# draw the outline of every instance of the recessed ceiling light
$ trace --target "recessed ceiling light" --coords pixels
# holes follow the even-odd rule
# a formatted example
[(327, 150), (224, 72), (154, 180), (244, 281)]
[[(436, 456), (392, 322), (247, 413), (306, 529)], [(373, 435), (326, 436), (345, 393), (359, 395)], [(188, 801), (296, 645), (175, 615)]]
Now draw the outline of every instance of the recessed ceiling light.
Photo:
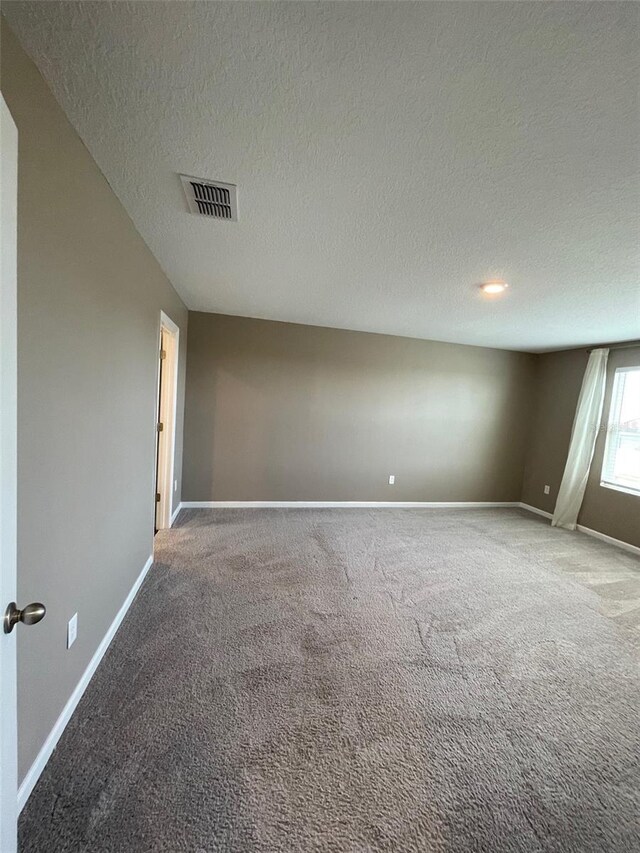
[(503, 293), (509, 286), (507, 283), (501, 280), (490, 280), (479, 285), (483, 293), (490, 295), (495, 295)]

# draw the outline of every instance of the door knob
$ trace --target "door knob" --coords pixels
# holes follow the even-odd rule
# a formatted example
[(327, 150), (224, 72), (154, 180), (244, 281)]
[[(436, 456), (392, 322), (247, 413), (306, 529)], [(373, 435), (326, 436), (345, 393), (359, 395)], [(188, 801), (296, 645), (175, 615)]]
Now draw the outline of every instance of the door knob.
[(15, 624), (21, 622), (26, 625), (32, 625), (41, 621), (44, 617), (46, 613), (46, 608), (43, 604), (36, 602), (29, 604), (22, 610), (18, 608), (15, 602), (11, 602), (6, 609), (4, 616), (4, 633), (11, 633)]

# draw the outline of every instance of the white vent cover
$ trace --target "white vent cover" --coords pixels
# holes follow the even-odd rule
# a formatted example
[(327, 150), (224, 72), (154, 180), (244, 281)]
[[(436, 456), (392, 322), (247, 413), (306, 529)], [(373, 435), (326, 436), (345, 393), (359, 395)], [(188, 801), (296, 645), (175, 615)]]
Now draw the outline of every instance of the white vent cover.
[(180, 175), (190, 212), (195, 214), (223, 220), (238, 221), (237, 204), (237, 187), (233, 185), (207, 179), (201, 179), (190, 176)]

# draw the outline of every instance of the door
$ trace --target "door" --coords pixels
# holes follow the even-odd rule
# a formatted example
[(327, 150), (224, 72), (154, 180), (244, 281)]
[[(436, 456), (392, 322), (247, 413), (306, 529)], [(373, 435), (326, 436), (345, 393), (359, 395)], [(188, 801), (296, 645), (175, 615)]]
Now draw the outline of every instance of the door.
[[(16, 600), (16, 508), (17, 412), (16, 405), (17, 383), (17, 280), (16, 267), (17, 233), (17, 130), (4, 99), (0, 98), (0, 130), (1, 144), (0, 181), (0, 404), (0, 616), (8, 604)], [(13, 853), (16, 849), (17, 823), (17, 727), (16, 704), (16, 632), (6, 633), (0, 629), (0, 850), (4, 853)]]
[(161, 311), (159, 367), (158, 376), (158, 403), (156, 457), (156, 495), (155, 530), (171, 527), (174, 489), (174, 457), (175, 445), (177, 377), (179, 328)]
[(158, 413), (156, 429), (157, 433), (156, 444), (156, 493), (155, 532), (163, 528), (164, 514), (163, 510), (164, 472), (164, 460), (166, 441), (166, 431), (165, 426), (166, 414), (163, 402), (163, 394), (166, 390), (166, 384), (167, 372), (166, 368), (167, 350), (167, 334), (165, 328), (161, 326), (158, 377)]
[(17, 568), (17, 252), (17, 130), (4, 100), (0, 95), (0, 132), (1, 144), (0, 167), (0, 852), (15, 853), (17, 846), (17, 683), (15, 627), (20, 624), (33, 625), (46, 615), (43, 604), (32, 603), (20, 610), (16, 604)]

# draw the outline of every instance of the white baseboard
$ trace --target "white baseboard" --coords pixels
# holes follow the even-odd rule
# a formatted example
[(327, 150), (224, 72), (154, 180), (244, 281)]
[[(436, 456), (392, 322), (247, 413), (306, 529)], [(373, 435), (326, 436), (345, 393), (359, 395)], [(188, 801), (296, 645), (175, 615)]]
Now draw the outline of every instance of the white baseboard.
[(183, 506), (180, 502), (174, 511), (171, 517), (169, 527), (171, 528), (173, 525), (179, 513)]
[[(586, 527), (577, 523), (576, 530), (603, 541), (609, 544), (627, 551), (634, 554), (640, 555), (640, 548), (624, 541), (616, 539), (600, 532)], [(549, 519), (552, 519), (552, 514), (532, 506), (524, 503), (518, 504), (521, 508)]]
[(578, 524), (576, 529), (581, 532), (627, 551), (640, 556), (640, 547), (631, 544), (614, 538), (600, 532)]
[(520, 501), (519, 507), (535, 514), (539, 515), (548, 519), (552, 519), (552, 513), (545, 511), (531, 505), (521, 502)]
[(68, 700), (36, 758), (18, 789), (18, 811), (20, 812), (26, 803), (36, 783), (55, 748), (74, 711), (119, 627), (143, 581), (153, 563), (153, 556), (150, 556), (132, 587), (124, 602), (90, 661), (81, 678)]
[(183, 501), (179, 507), (183, 509), (218, 508), (359, 508), (451, 508), (458, 509), (520, 507), (519, 502), (402, 502), (398, 501), (386, 502), (376, 501), (372, 502), (350, 501)]

